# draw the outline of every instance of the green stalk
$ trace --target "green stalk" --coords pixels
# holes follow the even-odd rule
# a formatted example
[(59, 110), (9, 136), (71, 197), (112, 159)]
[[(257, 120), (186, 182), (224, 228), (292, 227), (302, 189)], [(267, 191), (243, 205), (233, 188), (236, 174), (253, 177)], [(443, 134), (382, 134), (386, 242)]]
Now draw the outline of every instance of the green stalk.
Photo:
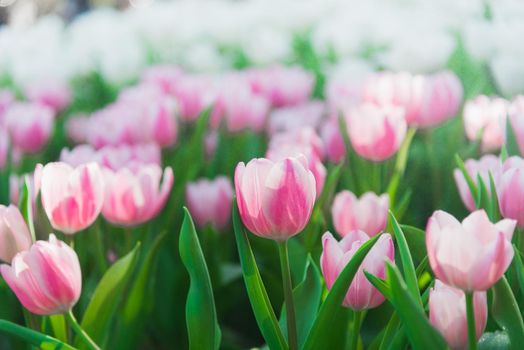
[(74, 331), (80, 339), (84, 342), (88, 349), (93, 350), (101, 350), (101, 349), (89, 336), (81, 327), (78, 323), (71, 310), (64, 315), (70, 324)]
[(476, 350), (477, 348), (476, 334), (475, 323), (475, 317), (473, 307), (473, 292), (465, 292), (466, 300), (466, 306), (467, 316), (468, 332), (469, 350)]
[(360, 335), (360, 330), (363, 319), (363, 313), (360, 311), (355, 311), (353, 320), (351, 336), (351, 345), (350, 349), (352, 350), (356, 350), (358, 348), (358, 344)]
[(287, 240), (282, 242), (278, 242), (283, 284), (285, 298), (288, 338), (289, 350), (298, 350), (298, 341), (296, 323), (294, 306), (291, 277), (289, 265), (288, 252)]
[(103, 275), (107, 269), (108, 268), (106, 258), (103, 241), (102, 239), (100, 227), (98, 221), (96, 221), (93, 225), (94, 235), (96, 248), (96, 260), (101, 273)]

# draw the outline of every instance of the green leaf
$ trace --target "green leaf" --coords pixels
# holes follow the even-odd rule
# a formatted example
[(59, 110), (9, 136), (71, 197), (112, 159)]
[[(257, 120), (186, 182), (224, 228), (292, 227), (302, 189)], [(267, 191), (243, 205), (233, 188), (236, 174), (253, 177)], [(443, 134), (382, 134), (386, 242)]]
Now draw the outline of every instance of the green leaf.
[(395, 202), (395, 199), (398, 187), (405, 170), (409, 153), (410, 145), (416, 132), (416, 128), (410, 128), (407, 133), (401, 146), (397, 154), (394, 172), (391, 178), (387, 188), (387, 192), (389, 195), (390, 201), (394, 206)]
[(143, 262), (140, 263), (140, 268), (136, 277), (131, 285), (129, 294), (125, 301), (119, 322), (119, 330), (116, 348), (128, 348), (135, 342), (137, 337), (141, 332), (140, 328), (145, 320), (141, 317), (144, 310), (144, 300), (148, 300), (147, 289), (150, 281), (155, 259), (163, 241), (167, 235), (165, 230), (156, 237)]
[[(270, 349), (287, 349), (287, 345), (279, 325), (262, 280), (246, 233), (240, 219), (237, 205), (233, 205), (233, 222), (236, 240), (247, 293), (249, 297), (257, 323), (262, 334)], [(235, 198), (234, 203), (237, 203)]]
[(397, 267), (386, 261), (387, 279), (391, 288), (392, 296), (391, 301), (404, 326), (403, 328), (411, 344), (414, 349), (434, 350), (447, 349), (446, 343), (442, 337), (431, 325), (426, 315), (407, 287)]
[(373, 286), (379, 290), (381, 294), (383, 294), (386, 299), (391, 299), (391, 290), (387, 282), (366, 271), (364, 271), (364, 273), (366, 277)]
[(391, 317), (385, 329), (384, 335), (382, 336), (382, 340), (380, 344), (380, 350), (388, 349), (392, 343), (397, 332), (398, 328), (400, 324), (400, 319), (397, 313), (395, 312), (394, 312)]
[[(295, 305), (297, 325), (299, 347), (301, 349), (314, 322), (320, 303), (322, 291), (322, 287), (320, 273), (317, 267), (309, 255), (305, 276), (302, 282), (295, 287), (293, 291), (293, 298)], [(284, 334), (287, 334), (286, 311), (285, 307), (282, 307), (282, 312), (279, 323)]]
[(517, 277), (517, 279), (522, 295), (524, 295), (524, 267), (520, 253), (517, 247), (513, 244), (514, 253), (514, 257), (512, 263), (514, 267)]
[[(95, 343), (103, 345), (110, 330), (113, 317), (120, 302), (124, 291), (129, 281), (136, 264), (138, 252), (140, 248), (140, 243), (137, 243), (134, 249), (111, 266), (104, 275), (97, 286), (90, 302), (82, 319), (81, 326), (92, 339)], [(79, 347), (84, 347), (77, 337), (76, 345)]]
[(5, 320), (0, 320), (0, 332), (14, 336), (36, 347), (40, 348), (44, 350), (74, 350), (75, 348), (59, 340), (49, 336), (41, 333)]
[(348, 289), (362, 262), (367, 254), (381, 235), (376, 235), (361, 246), (339, 275), (322, 305), (311, 330), (304, 346), (305, 350), (316, 349), (320, 349), (325, 348), (326, 344), (329, 344), (329, 338), (333, 336), (331, 330), (333, 317), (340, 308)]
[(511, 344), (508, 335), (504, 332), (497, 331), (495, 332), (487, 332), (483, 334), (478, 343), (478, 350), (505, 350), (511, 348)]
[(495, 222), (499, 221), (501, 216), (500, 211), (496, 188), (494, 179), (492, 174), (490, 170), (488, 173), (489, 176), (490, 188), (491, 197), (490, 210), (492, 213), (492, 221)]
[(511, 121), (509, 117), (507, 117), (506, 120), (506, 140), (505, 147), (506, 145), (506, 150), (509, 156), (520, 156), (520, 152), (516, 136), (512, 126)]
[(53, 333), (59, 340), (66, 342), (67, 340), (67, 326), (66, 321), (64, 315), (58, 314), (60, 315), (52, 315), (48, 317)]
[(421, 229), (413, 226), (400, 224), (400, 227), (403, 232), (413, 258), (415, 261), (420, 262), (424, 259), (427, 254), (426, 250), (425, 233), (426, 232)]
[(468, 172), (463, 161), (457, 153), (455, 156), (456, 163), (463, 175), (469, 188), (472, 198), (476, 199), (478, 198), (477, 187), (475, 183)]
[(402, 264), (403, 274), (406, 281), (407, 286), (413, 297), (422, 310), (422, 302), (420, 296), (415, 268), (407, 242), (403, 232), (401, 228), (396, 219), (391, 211), (389, 211), (389, 219), (393, 228), (393, 232), (398, 248)]
[(333, 192), (341, 176), (344, 165), (343, 162), (332, 168), (329, 172), (324, 186), (321, 194), (317, 201), (315, 206), (319, 208), (324, 208), (330, 196)]
[(492, 211), (492, 202), (491, 197), (484, 182), (481, 177), (480, 174), (477, 174), (478, 193), (478, 197), (476, 199), (476, 207), (479, 209), (485, 209), (487, 214), (490, 219), (490, 220), (494, 220), (494, 214)]
[(497, 323), (508, 335), (513, 348), (520, 348), (524, 342), (524, 323), (515, 297), (504, 275), (492, 288), (493, 298), (491, 309), (491, 314)]
[(33, 215), (32, 196), (30, 188), (28, 175), (24, 175), (24, 184), (20, 195), (19, 204), (19, 208), (22, 214), (31, 234), (33, 242), (36, 241), (35, 231), (33, 219)]
[(508, 153), (507, 149), (505, 145), (502, 145), (500, 154), (500, 158), (502, 162), (505, 162), (509, 156)]
[(190, 349), (219, 349), (221, 340), (221, 333), (218, 323), (211, 281), (206, 263), (195, 228), (193, 221), (187, 209), (184, 206), (184, 218), (181, 229), (180, 234), (179, 248), (182, 261), (190, 276), (190, 287), (188, 293), (186, 305), (186, 321), (188, 330), (189, 346)]

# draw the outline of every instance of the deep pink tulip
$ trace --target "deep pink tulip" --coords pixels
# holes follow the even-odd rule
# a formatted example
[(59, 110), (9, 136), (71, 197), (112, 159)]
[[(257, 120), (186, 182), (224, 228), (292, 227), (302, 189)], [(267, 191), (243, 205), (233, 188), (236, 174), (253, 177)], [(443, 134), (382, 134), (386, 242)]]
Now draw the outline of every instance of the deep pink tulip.
[(324, 103), (320, 101), (310, 101), (303, 104), (275, 109), (270, 113), (268, 126), (269, 132), (272, 135), (283, 132), (287, 132), (303, 128), (305, 127), (314, 128), (318, 127), (325, 111)]
[(340, 130), (337, 119), (331, 117), (323, 126), (321, 131), (321, 135), (324, 145), (327, 157), (331, 162), (336, 163), (340, 163), (344, 158), (346, 154), (346, 147), (344, 141), (343, 136)]
[(247, 77), (252, 89), (256, 93), (265, 96), (271, 103), (275, 107), (290, 106), (300, 104), (306, 102), (309, 98), (313, 89), (315, 80), (312, 74), (308, 72), (299, 66), (287, 67), (277, 65), (267, 68), (248, 70)]
[(49, 108), (39, 104), (23, 103), (14, 103), (9, 107), (4, 116), (6, 125), (10, 135), (12, 144), (24, 152), (33, 153), (40, 151), (47, 142), (52, 132), (54, 121), (54, 112)]
[(263, 158), (254, 159), (246, 164), (242, 162), (237, 165), (235, 172), (235, 187), (238, 207), (241, 219), (248, 229), (255, 234), (262, 237), (277, 240), (285, 240), (299, 233), (306, 225), (311, 215), (316, 195), (314, 174), (308, 169), (306, 158), (302, 156), (297, 158), (289, 158), (276, 162)]
[(202, 228), (209, 224), (220, 230), (226, 227), (229, 222), (231, 214), (231, 205), (234, 193), (230, 180), (224, 176), (220, 176), (212, 180), (202, 179), (187, 185), (186, 192), (186, 202), (189, 210), (197, 226)]
[[(488, 193), (491, 193), (489, 173), (490, 175), (490, 172), (496, 185), (498, 183), (502, 170), (502, 163), (499, 157), (489, 154), (488, 154), (477, 160), (469, 159), (464, 162), (467, 171), (474, 183), (478, 186), (478, 176), (480, 176), (487, 189)], [(475, 205), (475, 201), (472, 196), (467, 183), (460, 169), (454, 169), (454, 176), (460, 196), (464, 204), (469, 211), (473, 211), (476, 209)]]
[[(466, 349), (468, 345), (468, 330), (465, 295), (463, 291), (444, 284), (440, 280), (436, 280), (434, 287), (430, 290), (429, 301), (429, 316), (431, 324), (443, 335), (449, 346), (453, 349)], [(486, 292), (475, 292), (473, 297), (476, 335), (477, 340), (481, 337), (486, 326), (488, 314)]]
[(357, 108), (351, 109), (346, 115), (347, 130), (352, 146), (357, 154), (364, 158), (377, 162), (385, 160), (394, 155), (400, 147), (407, 131), (407, 125), (403, 115), (402, 109), (395, 107), (382, 107), (369, 104), (364, 104)]
[[(352, 309), (358, 311), (375, 308), (381, 304), (385, 299), (383, 295), (372, 285), (364, 275), (364, 271), (383, 279), (385, 278), (385, 260), (394, 261), (394, 246), (390, 234), (385, 234), (381, 236), (367, 255), (358, 270), (347, 292), (343, 302), (344, 306)], [(369, 238), (365, 232), (357, 230), (350, 232), (338, 243), (328, 231), (322, 236), (323, 250), (320, 260), (321, 269), (326, 283), (326, 287), (330, 290), (341, 272), (357, 251)]]
[(376, 235), (385, 229), (387, 221), (389, 206), (389, 197), (386, 193), (379, 196), (372, 192), (366, 192), (359, 199), (350, 191), (345, 190), (338, 193), (335, 197), (331, 211), (335, 229), (341, 236), (345, 236), (350, 232), (356, 230), (361, 230), (372, 236)]
[(19, 252), (29, 249), (32, 243), (31, 235), (22, 215), (17, 207), (13, 205), (6, 206), (0, 205), (0, 260), (10, 264), (14, 256)]
[(23, 306), (34, 314), (43, 315), (61, 314), (69, 311), (75, 305), (79, 298), (82, 286), (81, 271), (78, 258), (74, 250), (51, 234), (48, 241), (38, 241), (28, 250), (20, 252), (14, 257), (10, 266), (5, 264), (0, 266), (0, 272)]
[(514, 255), (511, 240), (516, 224), (516, 220), (504, 219), (495, 224), (491, 223), (485, 211), (479, 210), (474, 212), (460, 222), (451, 215), (443, 211), (436, 211), (429, 220), (426, 229), (426, 245), (430, 264), (437, 278), (447, 284), (469, 292), (487, 290), (499, 280), (509, 266)]
[(42, 169), (40, 182), (42, 205), (52, 226), (56, 229), (68, 234), (73, 234), (86, 228), (94, 222), (100, 213), (104, 199), (104, 180), (99, 166), (95, 163), (84, 164), (74, 168), (67, 164), (60, 162), (46, 164)]
[(162, 173), (162, 169), (159, 165), (153, 164), (137, 164), (114, 171), (107, 169), (103, 169), (104, 176), (106, 187), (106, 194), (102, 212), (103, 217), (113, 223), (125, 226), (134, 226), (145, 222), (156, 216), (164, 206), (166, 202), (174, 181), (173, 171), (169, 166)]
[(25, 93), (29, 101), (47, 106), (57, 113), (62, 110), (70, 104), (72, 98), (71, 94), (71, 90), (66, 81), (60, 80), (52, 79), (50, 80), (42, 80), (34, 82), (27, 86), (25, 90)]
[(490, 98), (481, 94), (474, 99), (467, 102), (464, 107), (463, 115), (465, 132), (467, 137), (470, 141), (474, 141), (480, 138), (481, 142), (482, 151), (490, 151), (499, 149), (504, 142), (505, 138), (504, 134), (506, 121), (510, 106), (507, 100), (500, 98)]
[(503, 217), (516, 220), (519, 228), (524, 228), (524, 159), (514, 156), (516, 157), (511, 157), (504, 162), (503, 171), (498, 184), (497, 189), (500, 211)]

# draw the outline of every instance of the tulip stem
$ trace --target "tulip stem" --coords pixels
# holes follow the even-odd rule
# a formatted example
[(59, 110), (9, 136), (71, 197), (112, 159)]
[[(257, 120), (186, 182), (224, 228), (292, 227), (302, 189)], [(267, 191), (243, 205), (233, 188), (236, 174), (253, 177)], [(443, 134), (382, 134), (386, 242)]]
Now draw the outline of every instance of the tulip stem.
[(476, 332), (475, 321), (475, 317), (473, 307), (473, 292), (465, 292), (466, 302), (467, 319), (468, 329), (469, 350), (477, 350)]
[(298, 350), (297, 332), (292, 287), (291, 277), (289, 265), (288, 252), (287, 240), (282, 242), (278, 242), (279, 251), (281, 267), (285, 301), (287, 325), (289, 350)]
[(74, 331), (80, 339), (84, 342), (88, 349), (93, 350), (101, 350), (101, 349), (89, 336), (81, 327), (78, 323), (76, 319), (71, 310), (65, 314), (66, 319), (67, 319)]
[(352, 323), (351, 341), (351, 345), (350, 349), (352, 350), (356, 350), (358, 348), (358, 344), (360, 335), (360, 330), (363, 318), (363, 313), (359, 311), (354, 311), (353, 324)]

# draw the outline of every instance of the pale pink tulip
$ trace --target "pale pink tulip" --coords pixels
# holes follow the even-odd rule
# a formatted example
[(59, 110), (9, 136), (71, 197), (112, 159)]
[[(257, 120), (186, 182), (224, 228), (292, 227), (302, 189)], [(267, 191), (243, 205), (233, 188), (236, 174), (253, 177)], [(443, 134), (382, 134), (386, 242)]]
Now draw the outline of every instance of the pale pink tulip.
[(4, 124), (4, 115), (7, 110), (11, 104), (15, 101), (15, 95), (9, 90), (1, 89), (0, 92), (0, 128), (5, 125)]
[[(384, 234), (378, 240), (366, 256), (358, 270), (347, 292), (343, 302), (344, 306), (357, 311), (365, 310), (374, 308), (380, 305), (385, 299), (383, 295), (369, 282), (364, 273), (365, 271), (379, 278), (385, 279), (385, 260), (394, 261), (394, 246), (390, 234)], [(350, 232), (339, 242), (327, 231), (322, 238), (323, 250), (320, 260), (321, 269), (326, 283), (326, 287), (330, 290), (340, 274), (359, 248), (363, 244), (369, 239), (368, 235), (362, 231), (359, 230)]]
[(514, 254), (511, 241), (516, 224), (516, 220), (504, 219), (495, 224), (491, 223), (485, 211), (479, 210), (472, 213), (461, 222), (456, 219), (451, 215), (443, 211), (436, 211), (429, 220), (426, 229), (426, 244), (430, 265), (436, 277), (447, 284), (469, 292), (474, 291), (485, 291), (495, 284), (502, 276), (509, 266)]
[(464, 107), (463, 115), (465, 132), (467, 137), (470, 141), (474, 141), (480, 138), (481, 142), (482, 151), (490, 151), (499, 149), (504, 142), (505, 138), (504, 134), (506, 121), (510, 106), (507, 100), (500, 98), (490, 98), (481, 94), (474, 99), (467, 102)]
[(303, 103), (309, 99), (314, 86), (315, 80), (313, 75), (302, 68), (298, 66), (286, 67), (277, 65), (268, 68), (254, 69), (247, 72), (247, 78), (253, 91), (258, 94), (265, 96), (271, 103), (274, 107), (291, 106)]
[(0, 127), (0, 170), (4, 169), (7, 163), (9, 154), (9, 150), (10, 144), (9, 135), (6, 130)]
[(195, 121), (204, 110), (206, 108), (212, 105), (216, 97), (216, 89), (212, 77), (203, 75), (197, 75), (189, 76), (183, 75), (174, 87), (174, 95), (179, 108), (180, 117), (183, 121), (190, 122)]
[(5, 122), (10, 135), (12, 144), (24, 152), (33, 153), (40, 151), (47, 142), (52, 132), (54, 121), (54, 112), (49, 108), (38, 104), (24, 103), (13, 103), (5, 113)]
[(325, 111), (325, 107), (322, 101), (310, 101), (299, 105), (279, 108), (274, 110), (270, 113), (268, 126), (269, 132), (272, 135), (283, 132), (287, 132), (307, 127), (314, 129), (318, 127)]
[(134, 226), (145, 222), (151, 219), (157, 215), (165, 205), (173, 184), (174, 178), (172, 169), (168, 166), (162, 174), (162, 169), (159, 165), (153, 164), (139, 164), (137, 163), (116, 171), (112, 171), (108, 169), (103, 169), (106, 188), (106, 193), (102, 211), (104, 218), (113, 223), (125, 226)]
[[(464, 162), (467, 172), (477, 187), (479, 174), (489, 194), (491, 194), (490, 180), (489, 176), (490, 172), (496, 185), (498, 183), (502, 172), (502, 163), (499, 157), (489, 154), (488, 154), (477, 160), (469, 159)], [(475, 201), (472, 195), (465, 178), (460, 169), (454, 169), (454, 176), (460, 196), (464, 204), (469, 211), (473, 211), (476, 209), (475, 205)]]
[(177, 66), (171, 65), (157, 65), (145, 69), (142, 75), (142, 82), (149, 84), (154, 84), (160, 87), (165, 94), (171, 94), (175, 91), (176, 85), (183, 75), (182, 69)]
[(61, 111), (70, 104), (72, 98), (71, 90), (66, 81), (54, 79), (48, 79), (36, 81), (27, 86), (25, 90), (25, 94), (29, 101), (47, 106), (56, 112)]
[[(453, 349), (466, 349), (468, 345), (468, 330), (465, 295), (463, 291), (444, 284), (440, 280), (436, 280), (434, 287), (430, 290), (429, 299), (429, 316), (431, 324), (443, 335), (449, 346)], [(476, 338), (478, 340), (482, 335), (486, 326), (488, 314), (486, 292), (475, 292), (473, 297)]]
[(90, 119), (88, 115), (83, 113), (78, 113), (68, 118), (65, 126), (68, 137), (75, 143), (84, 143), (88, 141), (88, 129), (90, 126)]
[(289, 131), (275, 134), (271, 137), (268, 148), (273, 150), (277, 150), (282, 147), (291, 144), (295, 145), (302, 148), (309, 148), (319, 160), (323, 160), (325, 156), (325, 151), (323, 142), (316, 130), (310, 127), (302, 127)]
[(43, 315), (61, 314), (70, 311), (78, 300), (81, 292), (82, 284), (81, 271), (78, 258), (74, 250), (51, 234), (48, 241), (38, 241), (28, 250), (20, 252), (14, 257), (10, 266), (5, 264), (0, 266), (0, 272), (23, 306), (34, 314)]
[(331, 211), (333, 222), (335, 229), (341, 236), (345, 236), (350, 232), (356, 230), (362, 230), (372, 237), (385, 229), (387, 221), (389, 206), (389, 197), (386, 193), (379, 196), (372, 192), (366, 192), (358, 199), (352, 192), (345, 190), (338, 193), (335, 197)]
[(311, 215), (316, 195), (314, 174), (307, 168), (307, 161), (304, 156), (296, 158), (287, 158), (277, 163), (264, 158), (254, 159), (246, 164), (242, 162), (237, 165), (235, 172), (235, 187), (238, 207), (241, 219), (248, 229), (255, 234), (262, 237), (277, 240), (286, 240), (300, 232), (306, 225)]
[(512, 129), (519, 148), (520, 154), (524, 156), (524, 95), (517, 95), (511, 103), (509, 110), (509, 118)]
[(343, 136), (340, 130), (337, 119), (331, 117), (323, 126), (321, 130), (321, 137), (323, 141), (327, 157), (331, 162), (336, 163), (340, 163), (345, 158), (346, 152), (346, 147), (344, 141)]
[(231, 205), (234, 193), (230, 180), (224, 176), (220, 176), (212, 180), (202, 179), (188, 184), (186, 190), (186, 202), (189, 210), (197, 226), (202, 228), (209, 224), (220, 230), (226, 227), (229, 222), (231, 214)]
[(357, 154), (364, 158), (377, 162), (385, 160), (394, 155), (400, 147), (406, 134), (407, 126), (402, 109), (395, 107), (382, 107), (369, 104), (364, 104), (357, 108), (351, 109), (346, 115), (347, 130), (352, 146)]
[(498, 184), (497, 189), (500, 211), (503, 217), (505, 218), (517, 220), (517, 224), (519, 228), (524, 228), (524, 159), (515, 156), (508, 159), (504, 162), (503, 171)]
[(10, 264), (14, 256), (19, 252), (29, 249), (32, 243), (31, 235), (22, 215), (17, 207), (13, 205), (6, 206), (0, 205), (0, 260)]
[[(40, 183), (42, 205), (52, 226), (56, 229), (68, 234), (72, 234), (82, 230), (90, 226), (97, 218), (101, 210), (104, 199), (104, 180), (98, 164), (94, 163), (84, 164), (74, 168), (67, 164), (60, 162), (46, 164), (42, 169)], [(39, 182), (35, 180), (35, 185)]]

